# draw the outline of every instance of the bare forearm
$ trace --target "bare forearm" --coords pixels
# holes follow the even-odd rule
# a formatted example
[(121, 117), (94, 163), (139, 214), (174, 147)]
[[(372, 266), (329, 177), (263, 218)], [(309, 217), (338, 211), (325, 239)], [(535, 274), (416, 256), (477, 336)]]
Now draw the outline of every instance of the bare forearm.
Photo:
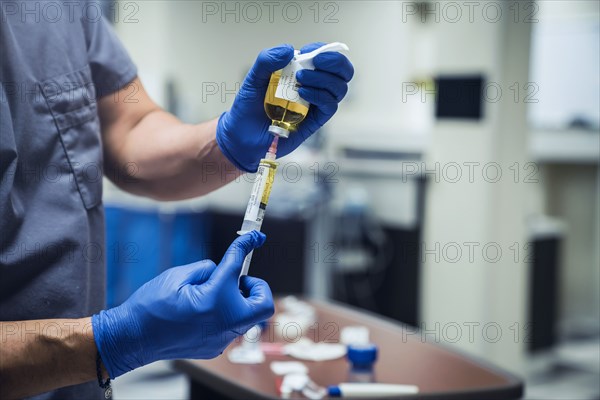
[(5, 399), (19, 398), (33, 395), (66, 386), (82, 383), (96, 378), (96, 350), (90, 317), (80, 319), (65, 319), (0, 322), (0, 398)]
[[(103, 143), (105, 175), (118, 186), (130, 192), (162, 200), (178, 200), (203, 195), (216, 189), (237, 178), (241, 173), (221, 152), (216, 142), (217, 119), (195, 125), (185, 124), (169, 113), (163, 110), (149, 98), (140, 80), (136, 78), (122, 89), (114, 94), (100, 98), (98, 104)], [(135, 88), (136, 97), (131, 100), (128, 95), (128, 89)]]
[(184, 124), (168, 113), (159, 109), (148, 114), (129, 132), (124, 135), (119, 150), (113, 153), (119, 160), (113, 160), (112, 165), (127, 166), (115, 171), (121, 173), (114, 181), (124, 189), (134, 193), (163, 200), (178, 200), (202, 195), (210, 192), (237, 178), (242, 173), (231, 164), (221, 152), (216, 143), (216, 129), (217, 119), (196, 125)]

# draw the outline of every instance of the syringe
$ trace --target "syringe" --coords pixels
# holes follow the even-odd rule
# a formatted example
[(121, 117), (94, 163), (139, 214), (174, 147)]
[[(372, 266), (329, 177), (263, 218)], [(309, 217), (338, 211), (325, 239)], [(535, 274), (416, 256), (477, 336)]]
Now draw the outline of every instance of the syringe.
[[(241, 235), (253, 230), (260, 231), (274, 180), (276, 170), (278, 163), (275, 161), (279, 136), (275, 136), (269, 149), (264, 158), (260, 160), (256, 178), (247, 207), (241, 229), (237, 233)], [(252, 257), (253, 252), (250, 252), (245, 258), (240, 276), (247, 275)]]

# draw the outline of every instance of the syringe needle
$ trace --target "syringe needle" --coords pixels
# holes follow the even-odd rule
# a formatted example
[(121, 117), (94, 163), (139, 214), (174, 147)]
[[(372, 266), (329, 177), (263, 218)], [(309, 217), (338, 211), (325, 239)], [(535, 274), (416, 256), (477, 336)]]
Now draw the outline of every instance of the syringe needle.
[(266, 155), (265, 154), (265, 158), (271, 160), (275, 160), (277, 151), (279, 137), (275, 136), (270, 146)]

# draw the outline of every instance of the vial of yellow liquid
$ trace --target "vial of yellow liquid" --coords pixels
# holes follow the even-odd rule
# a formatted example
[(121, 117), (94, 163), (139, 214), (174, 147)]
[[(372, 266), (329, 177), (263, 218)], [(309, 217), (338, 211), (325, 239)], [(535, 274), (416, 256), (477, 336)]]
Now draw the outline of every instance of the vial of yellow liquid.
[(282, 73), (282, 69), (272, 74), (270, 80), (268, 89), (265, 98), (264, 106), (267, 116), (272, 120), (272, 124), (269, 128), (269, 131), (277, 136), (288, 137), (291, 131), (296, 130), (297, 126), (306, 116), (309, 110), (310, 104), (298, 96), (295, 100), (278, 97), (275, 95)]
[(272, 124), (268, 130), (274, 135), (287, 138), (291, 131), (295, 131), (297, 127), (306, 116), (309, 110), (310, 104), (305, 100), (300, 97), (298, 92), (299, 84), (296, 79), (296, 73), (303, 69), (314, 69), (313, 59), (320, 53), (328, 51), (334, 51), (349, 50), (348, 45), (338, 42), (334, 42), (323, 46), (311, 52), (303, 54), (296, 54), (287, 66), (282, 69), (272, 73), (265, 97), (264, 106), (266, 114), (272, 120)]

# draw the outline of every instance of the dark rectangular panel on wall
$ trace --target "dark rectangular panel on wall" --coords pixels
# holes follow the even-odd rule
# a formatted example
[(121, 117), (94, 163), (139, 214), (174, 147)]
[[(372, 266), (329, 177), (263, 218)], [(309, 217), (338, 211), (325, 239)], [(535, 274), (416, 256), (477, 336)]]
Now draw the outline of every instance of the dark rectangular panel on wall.
[(556, 343), (556, 328), (558, 297), (558, 272), (560, 237), (546, 237), (544, 238), (535, 238), (531, 244), (533, 248), (530, 270), (530, 285), (529, 318), (530, 324), (526, 330), (526, 339), (529, 345), (529, 350), (533, 352), (550, 348)]
[(481, 120), (483, 112), (483, 95), (495, 96), (490, 88), (490, 94), (484, 93), (484, 86), (485, 82), (483, 76), (479, 75), (471, 76), (440, 76), (436, 78), (436, 103), (435, 114), (437, 119), (452, 119)]

